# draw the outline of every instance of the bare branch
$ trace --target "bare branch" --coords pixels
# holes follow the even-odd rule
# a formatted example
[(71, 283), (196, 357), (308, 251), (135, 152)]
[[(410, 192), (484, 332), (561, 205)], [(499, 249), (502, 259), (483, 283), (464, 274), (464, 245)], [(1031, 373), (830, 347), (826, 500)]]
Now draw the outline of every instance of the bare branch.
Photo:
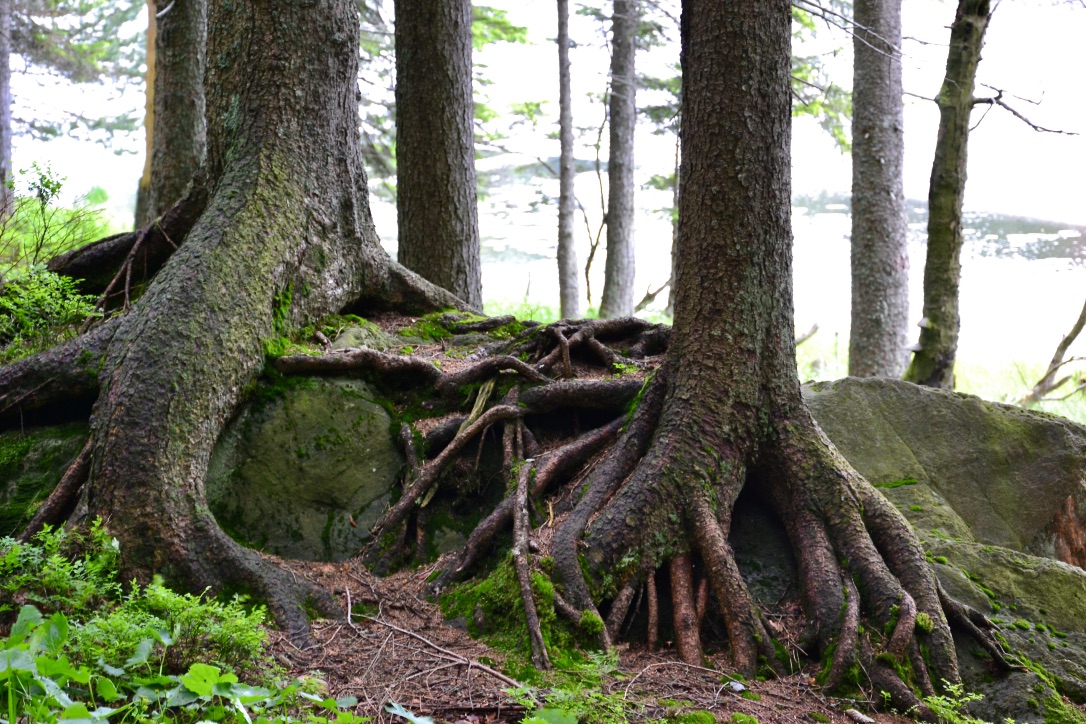
[(998, 91), (996, 96), (985, 98), (974, 98), (972, 102), (974, 106), (985, 104), (1002, 107), (1014, 116), (1029, 126), (1035, 131), (1040, 132), (1053, 133), (1065, 135), (1080, 135), (1076, 132), (1073, 132), (1056, 129), (1047, 128), (1036, 124), (1008, 104), (1002, 99), (1003, 91)]

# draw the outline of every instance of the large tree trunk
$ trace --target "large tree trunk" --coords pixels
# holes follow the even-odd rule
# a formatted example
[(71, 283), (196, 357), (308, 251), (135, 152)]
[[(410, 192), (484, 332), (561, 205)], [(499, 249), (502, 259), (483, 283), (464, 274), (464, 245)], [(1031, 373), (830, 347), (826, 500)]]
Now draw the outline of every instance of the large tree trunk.
[(158, 217), (183, 198), (187, 187), (197, 170), (202, 166), (206, 152), (205, 94), (203, 85), (207, 26), (207, 0), (183, 0), (170, 3), (159, 0), (155, 6), (161, 14), (156, 20), (154, 88), (154, 127), (151, 164), (151, 189), (147, 221)]
[(449, 290), (475, 308), (482, 308), (481, 274), (474, 157), (471, 34), (472, 13), (470, 0), (395, 0), (398, 261), (435, 284)]
[(557, 256), (560, 296), (560, 312), (563, 319), (574, 319), (580, 315), (580, 302), (577, 258), (574, 243), (574, 217), (575, 207), (574, 190), (575, 168), (569, 48), (570, 44), (568, 28), (569, 13), (568, 0), (557, 0), (558, 22), (558, 35), (557, 40), (559, 64), (560, 110), (560, 145), (559, 172), (560, 186), (558, 215), (559, 219)]
[(608, 162), (608, 194), (605, 281), (599, 312), (602, 318), (625, 316), (633, 313), (634, 276), (635, 272), (634, 226), (634, 136), (636, 116), (635, 40), (638, 24), (637, 0), (614, 0), (613, 9), (610, 108), (610, 148)]
[(924, 303), (919, 344), (904, 379), (927, 386), (950, 389), (954, 387), (954, 368), (959, 329), (959, 287), (961, 268), (960, 255), (963, 242), (962, 211), (967, 168), (967, 147), (976, 73), (990, 14), (990, 0), (960, 0), (951, 32), (946, 73), (937, 101), (940, 111), (940, 123), (929, 189), (928, 205), (929, 209), (927, 253), (924, 275)]
[[(99, 370), (83, 502), (89, 515), (102, 515), (121, 544), (123, 573), (143, 579), (156, 572), (193, 589), (245, 588), (264, 599), (283, 626), (293, 633), (305, 632), (304, 599), (310, 592), (253, 552), (240, 547), (221, 531), (206, 507), (204, 481), (211, 449), (246, 388), (264, 366), (264, 341), (291, 326), (337, 310), (355, 299), (418, 310), (459, 305), (458, 300), (390, 261), (379, 245), (370, 216), (357, 124), (357, 13), (351, 0), (320, 0), (302, 5), (292, 1), (218, 0), (209, 6), (208, 56), (217, 59), (207, 70), (208, 131), (206, 208), (131, 310), (69, 344), (4, 370), (5, 389), (22, 390), (46, 369), (50, 378), (66, 376), (79, 381), (82, 394), (95, 391), (88, 379)], [(16, 395), (19, 405), (44, 405), (65, 392), (51, 387), (51, 398)]]
[(13, 120), (12, 115), (11, 74), (10, 58), (12, 51), (12, 0), (0, 0), (0, 221), (6, 221), (14, 210), (14, 193), (8, 183), (13, 180), (12, 153)]
[(907, 221), (903, 185), (904, 137), (901, 54), (901, 0), (857, 0), (854, 6), (854, 68), (852, 134), (852, 225), (851, 246), (852, 296), (849, 353), (849, 375), (900, 377), (907, 363), (908, 279)]
[[(576, 507), (555, 532), (551, 551), (571, 605), (592, 611), (599, 601), (589, 593), (606, 579), (628, 588), (679, 557), (696, 554), (726, 623), (734, 666), (752, 674), (761, 658), (775, 660), (770, 638), (727, 543), (733, 508), (743, 488), (769, 502), (785, 522), (800, 567), (804, 601), (812, 628), (813, 649), (832, 659), (827, 683), (836, 684), (855, 664), (899, 707), (923, 706), (895, 670), (916, 666), (912, 683), (929, 692), (928, 666), (935, 680), (958, 681), (954, 648), (935, 577), (914, 534), (899, 513), (848, 465), (819, 430), (802, 400), (795, 364), (791, 283), (789, 62), (790, 12), (788, 0), (748, 3), (687, 0), (683, 4), (683, 102), (682, 165), (675, 315), (666, 363), (642, 399), (615, 451), (587, 476)], [(670, 565), (677, 636), (697, 637), (697, 627), (678, 625), (694, 607), (685, 581), (689, 565)], [(697, 664), (697, 640), (679, 646)], [(918, 611), (931, 621), (930, 633), (915, 627)], [(928, 663), (918, 655), (923, 644)]]

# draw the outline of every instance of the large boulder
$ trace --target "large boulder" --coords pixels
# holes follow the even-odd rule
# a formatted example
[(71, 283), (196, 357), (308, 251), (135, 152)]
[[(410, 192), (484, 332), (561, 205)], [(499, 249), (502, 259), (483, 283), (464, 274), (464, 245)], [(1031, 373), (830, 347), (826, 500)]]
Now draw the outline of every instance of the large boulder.
[(226, 429), (212, 457), (207, 484), (209, 506), (222, 527), (241, 542), (292, 559), (337, 561), (354, 556), (368, 539), (368, 531), (387, 504), (404, 462), (390, 435), (391, 419), (369, 386), (358, 380), (324, 380), (299, 378), (257, 396)]
[(1086, 570), (1086, 428), (1063, 419), (894, 380), (849, 379), (806, 387), (805, 396), (816, 420), (848, 461), (902, 511), (918, 533), (946, 590), (953, 596), (977, 608), (998, 624), (1006, 647), (1026, 670), (1001, 676), (968, 639), (959, 640), (958, 653), (967, 688), (985, 695), (973, 708), (974, 714), (995, 723), (1010, 717), (1019, 722), (1070, 721), (1086, 722), (1086, 715), (1061, 700), (1060, 693), (1079, 703), (1086, 702)]
[(66, 425), (0, 433), (0, 537), (16, 535), (25, 527), (42, 501), (46, 498), (84, 445), (89, 433), (87, 424), (73, 423)]

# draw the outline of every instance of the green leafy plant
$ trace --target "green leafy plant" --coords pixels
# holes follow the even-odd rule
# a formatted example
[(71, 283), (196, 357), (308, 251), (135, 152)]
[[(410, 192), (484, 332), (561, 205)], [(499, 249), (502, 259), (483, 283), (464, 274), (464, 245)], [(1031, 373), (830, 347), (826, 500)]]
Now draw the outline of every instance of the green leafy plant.
[(72, 250), (110, 234), (112, 229), (101, 207), (109, 197), (102, 189), (95, 189), (69, 206), (62, 206), (59, 202), (65, 179), (59, 176), (48, 166), (43, 167), (34, 162), (30, 169), (21, 170), (17, 181), (8, 184), (16, 194), (8, 216), (0, 224), (0, 282), (5, 283), (17, 278), (28, 269), (42, 266), (52, 257)]
[(297, 681), (278, 687), (258, 687), (239, 682), (237, 675), (210, 664), (195, 661), (182, 674), (164, 674), (165, 651), (174, 643), (167, 634), (157, 636), (160, 654), (157, 664), (152, 658), (155, 643), (143, 640), (121, 667), (100, 661), (95, 664), (73, 664), (68, 657), (71, 629), (65, 615), (56, 612), (46, 619), (34, 606), (22, 607), (8, 637), (0, 641), (0, 702), (8, 721), (44, 722), (51, 724), (69, 719), (84, 722), (128, 721), (166, 721), (178, 724), (206, 721), (257, 724), (285, 724), (302, 719), (310, 724), (362, 724), (369, 720), (352, 712), (358, 701), (352, 697), (337, 699), (319, 696), (307, 682)]
[(970, 702), (978, 701), (983, 698), (981, 694), (965, 691), (963, 684), (952, 684), (944, 680), (943, 683), (946, 694), (925, 697), (923, 701), (937, 717), (939, 721), (945, 724), (986, 724), (982, 720), (969, 716), (964, 710)]

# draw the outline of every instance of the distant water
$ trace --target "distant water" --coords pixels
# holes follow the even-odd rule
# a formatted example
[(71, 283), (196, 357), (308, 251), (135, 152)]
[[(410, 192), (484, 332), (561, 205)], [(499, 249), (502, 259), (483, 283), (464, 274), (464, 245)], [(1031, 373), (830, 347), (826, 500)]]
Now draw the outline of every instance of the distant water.
[[(1046, 362), (1086, 301), (1086, 227), (1004, 215), (966, 213), (960, 302), (962, 322), (958, 358), (995, 365), (1011, 361)], [(557, 209), (557, 181), (532, 176), (528, 169), (494, 163), (489, 171), (482, 163), (480, 176), (487, 193), (480, 200), (484, 297), (491, 300), (522, 301), (556, 307), (558, 296), (556, 263)], [(847, 338), (850, 315), (850, 208), (847, 196), (800, 196), (793, 199), (794, 285), (797, 330), (804, 331), (817, 322), (820, 334)], [(671, 205), (669, 193), (642, 188), (638, 191), (636, 300), (665, 282), (670, 272), (671, 224), (665, 208)], [(926, 202), (909, 201), (910, 319), (917, 321), (921, 318), (923, 269), (926, 245)], [(595, 235), (599, 222), (599, 184), (594, 173), (584, 171), (577, 176), (577, 194), (586, 208), (588, 225), (579, 211), (576, 220), (578, 255), (582, 269), (588, 254), (589, 229)], [(375, 204), (375, 221), (387, 249), (395, 250), (395, 212), (390, 205)], [(593, 301), (597, 305), (602, 289), (605, 251), (601, 241), (591, 274)], [(659, 297), (654, 307), (662, 307), (667, 293)], [(580, 292), (585, 296), (584, 277)], [(1080, 345), (1086, 354), (1086, 339)]]

